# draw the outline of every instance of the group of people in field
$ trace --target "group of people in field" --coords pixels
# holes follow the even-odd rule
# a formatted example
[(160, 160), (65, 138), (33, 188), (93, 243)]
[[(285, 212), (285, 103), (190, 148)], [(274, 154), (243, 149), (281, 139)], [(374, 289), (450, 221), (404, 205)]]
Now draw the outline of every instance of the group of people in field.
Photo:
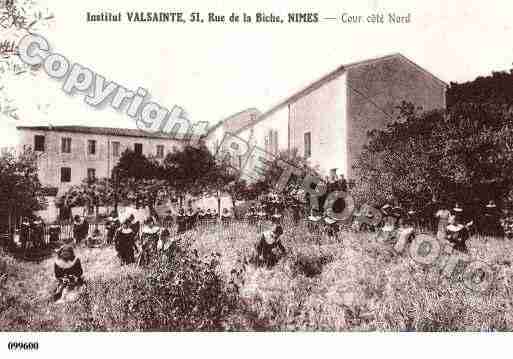
[[(475, 211), (470, 212), (458, 203), (449, 206), (447, 202), (437, 202), (428, 215), (422, 210), (418, 211), (411, 207), (402, 207), (397, 200), (383, 205), (380, 209), (380, 222), (372, 221), (372, 213), (363, 213), (357, 210), (349, 221), (350, 228), (357, 231), (380, 231), (387, 238), (395, 240), (410, 240), (420, 228), (426, 229), (426, 223), (431, 223), (435, 225), (434, 231), (438, 240), (450, 243), (455, 250), (467, 253), (467, 241), (478, 222), (481, 232), (491, 235), (500, 235), (504, 227), (500, 222), (501, 213), (493, 201), (489, 201), (476, 216)], [(122, 265), (135, 263), (142, 266), (149, 265), (153, 258), (157, 258), (168, 249), (173, 242), (173, 237), (193, 229), (203, 221), (228, 223), (234, 219), (234, 214), (226, 208), (221, 210), (220, 215), (216, 210), (189, 207), (179, 209), (173, 219), (175, 227), (167, 227), (153, 215), (148, 216), (142, 223), (132, 215), (121, 221), (114, 212), (106, 221), (106, 244), (113, 244)], [(294, 225), (304, 220), (311, 231), (323, 230), (328, 236), (335, 237), (340, 233), (340, 222), (321, 209), (310, 208), (308, 200), (297, 188), (287, 195), (269, 194), (250, 204), (238, 219), (246, 220), (250, 225), (262, 221), (273, 223), (271, 228), (259, 233), (255, 241), (255, 252), (256, 264), (272, 268), (286, 253), (286, 249), (281, 240), (283, 233), (283, 217), (290, 215)], [(61, 290), (69, 284), (78, 285), (82, 282), (82, 270), (80, 261), (75, 257), (72, 246), (64, 246), (59, 252), (55, 267), (55, 275), (59, 282)], [(75, 244), (79, 245), (87, 235), (87, 220), (77, 217), (74, 222), (73, 233)], [(340, 180), (330, 182), (330, 190), (339, 191), (347, 191), (347, 184)], [(370, 220), (361, 221), (366, 217)]]

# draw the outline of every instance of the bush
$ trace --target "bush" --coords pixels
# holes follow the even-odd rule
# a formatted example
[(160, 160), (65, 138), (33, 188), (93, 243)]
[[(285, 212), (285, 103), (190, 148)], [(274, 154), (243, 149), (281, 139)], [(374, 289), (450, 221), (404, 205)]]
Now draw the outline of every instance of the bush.
[(226, 329), (225, 321), (236, 308), (237, 293), (224, 283), (217, 269), (219, 263), (217, 254), (201, 259), (196, 252), (179, 248), (175, 253), (151, 264), (154, 268), (144, 275), (127, 276), (118, 280), (103, 281), (97, 280), (89, 283), (81, 299), (82, 315), (77, 329), (113, 330), (178, 331), (217, 331)]

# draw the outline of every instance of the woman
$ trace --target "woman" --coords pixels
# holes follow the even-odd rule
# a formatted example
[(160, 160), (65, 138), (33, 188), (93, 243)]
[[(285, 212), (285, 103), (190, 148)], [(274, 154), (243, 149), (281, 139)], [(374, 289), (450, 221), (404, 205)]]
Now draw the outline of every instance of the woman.
[(157, 244), (159, 240), (160, 236), (160, 228), (155, 222), (153, 218), (149, 218), (145, 221), (145, 225), (143, 226), (141, 238), (142, 243), (141, 254), (138, 264), (143, 265), (148, 265), (152, 257), (156, 254), (157, 250)]
[(308, 228), (311, 232), (313, 231), (317, 232), (319, 231), (319, 227), (322, 219), (321, 211), (317, 208), (311, 208), (310, 215), (307, 219), (308, 219)]
[(57, 258), (54, 265), (55, 276), (58, 282), (57, 288), (54, 293), (54, 300), (57, 300), (63, 297), (66, 292), (74, 289), (83, 284), (83, 271), (80, 260), (79, 258), (75, 256), (73, 248), (69, 245), (64, 245), (57, 253)]
[(176, 217), (177, 230), (177, 234), (185, 233), (187, 229), (187, 222), (184, 211), (184, 207), (180, 208), (178, 213)]
[(490, 200), (487, 204), (484, 209), (484, 216), (483, 220), (484, 224), (483, 232), (489, 236), (499, 236), (501, 231), (500, 230), (499, 220), (500, 216), (500, 212), (497, 207), (494, 201)]
[(115, 243), (115, 248), (121, 261), (121, 264), (129, 264), (135, 262), (134, 252), (137, 248), (135, 242), (135, 233), (131, 227), (131, 221), (128, 219), (124, 221), (122, 226), (116, 233), (114, 241)]
[(452, 245), (454, 249), (467, 254), (468, 249), (467, 248), (466, 243), (470, 236), (469, 231), (469, 227), (472, 223), (470, 222), (465, 225), (462, 222), (462, 217), (457, 215), (451, 219), (451, 223), (447, 226), (447, 239)]
[(36, 216), (32, 224), (33, 242), (34, 246), (39, 249), (43, 248), (45, 244), (44, 239), (44, 222), (42, 218), (38, 216)]
[(449, 223), (449, 219), (451, 218), (451, 213), (448, 209), (446, 204), (442, 203), (439, 208), (434, 217), (438, 219), (437, 236), (438, 241), (443, 241), (447, 239), (447, 227)]
[(230, 223), (232, 216), (228, 209), (227, 208), (223, 208), (221, 216), (221, 220), (223, 225), (226, 225)]
[(89, 226), (87, 220), (83, 219), (78, 215), (77, 214), (74, 218), (73, 231), (73, 236), (76, 244), (79, 245), (82, 241), (82, 240), (86, 238), (89, 230)]
[(19, 235), (21, 247), (24, 250), (26, 250), (29, 242), (30, 242), (31, 228), (30, 222), (28, 218), (29, 217), (23, 217), (20, 227)]
[[(258, 238), (258, 242), (256, 247), (257, 255), (257, 263), (266, 265), (269, 268), (273, 266), (285, 255), (286, 251), (282, 243), (281, 242), (280, 237), (283, 233), (283, 229), (280, 225), (276, 225), (272, 231), (267, 231), (262, 233)], [(275, 250), (279, 250), (279, 254), (275, 253)]]

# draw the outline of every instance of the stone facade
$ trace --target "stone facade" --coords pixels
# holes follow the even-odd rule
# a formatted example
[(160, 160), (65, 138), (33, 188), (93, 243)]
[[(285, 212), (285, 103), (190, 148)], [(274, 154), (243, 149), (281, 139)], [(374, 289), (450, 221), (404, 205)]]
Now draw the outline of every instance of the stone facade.
[[(35, 136), (44, 136), (44, 151), (37, 151), (39, 159), (38, 160), (39, 178), (44, 187), (57, 187), (59, 195), (67, 190), (70, 186), (79, 184), (88, 177), (88, 171), (94, 170), (94, 177), (99, 178), (110, 177), (112, 169), (118, 161), (122, 153), (127, 149), (134, 150), (136, 144), (142, 144), (142, 153), (148, 157), (157, 157), (157, 146), (163, 146), (163, 156), (172, 151), (174, 147), (178, 148), (182, 145), (182, 141), (146, 134), (138, 130), (123, 130), (74, 126), (70, 127), (63, 126), (59, 127), (18, 127), (20, 148), (29, 147), (35, 150)], [(71, 147), (69, 152), (63, 152), (63, 139), (71, 139)], [(70, 174), (69, 181), (63, 181), (62, 174), (62, 168), (69, 168)], [(89, 141), (95, 141), (95, 154), (90, 153)], [(118, 145), (117, 154), (115, 152)]]
[[(338, 174), (344, 174), (346, 178), (352, 178), (352, 166), (367, 142), (367, 132), (373, 129), (381, 128), (397, 119), (397, 107), (403, 102), (410, 102), (425, 111), (445, 108), (446, 84), (402, 55), (396, 54), (380, 58), (341, 66), (302, 90), (294, 94), (257, 118), (254, 122), (244, 126), (235, 134), (249, 144), (272, 154), (279, 150), (297, 149), (300, 155), (308, 157), (311, 166), (318, 169), (324, 176), (334, 171)], [(306, 149), (307, 138), (311, 145)], [(246, 170), (254, 164), (250, 161)]]

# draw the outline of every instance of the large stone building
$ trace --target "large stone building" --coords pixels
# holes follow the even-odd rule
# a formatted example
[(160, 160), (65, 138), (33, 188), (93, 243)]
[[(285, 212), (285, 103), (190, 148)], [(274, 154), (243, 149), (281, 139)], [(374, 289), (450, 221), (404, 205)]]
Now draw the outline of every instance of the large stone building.
[(174, 147), (178, 148), (183, 145), (183, 141), (172, 139), (163, 134), (152, 134), (141, 130), (114, 128), (75, 126), (18, 126), (20, 148), (31, 147), (38, 155), (39, 178), (43, 186), (57, 189), (59, 194), (67, 190), (70, 186), (78, 184), (88, 178), (105, 178), (111, 176), (111, 172), (123, 152), (128, 149), (162, 160)]
[[(410, 102), (426, 111), (445, 108), (446, 91), (447, 85), (435, 76), (400, 54), (391, 55), (341, 66), (294, 94), (259, 116), (253, 121), (232, 132), (254, 146), (273, 154), (286, 149), (297, 149), (300, 155), (308, 158), (311, 166), (316, 167), (324, 176), (332, 173), (343, 174), (348, 178), (352, 178), (352, 166), (367, 142), (367, 134), (369, 130), (381, 128), (397, 119), (397, 108), (403, 101)], [(213, 131), (207, 137), (214, 138)]]

